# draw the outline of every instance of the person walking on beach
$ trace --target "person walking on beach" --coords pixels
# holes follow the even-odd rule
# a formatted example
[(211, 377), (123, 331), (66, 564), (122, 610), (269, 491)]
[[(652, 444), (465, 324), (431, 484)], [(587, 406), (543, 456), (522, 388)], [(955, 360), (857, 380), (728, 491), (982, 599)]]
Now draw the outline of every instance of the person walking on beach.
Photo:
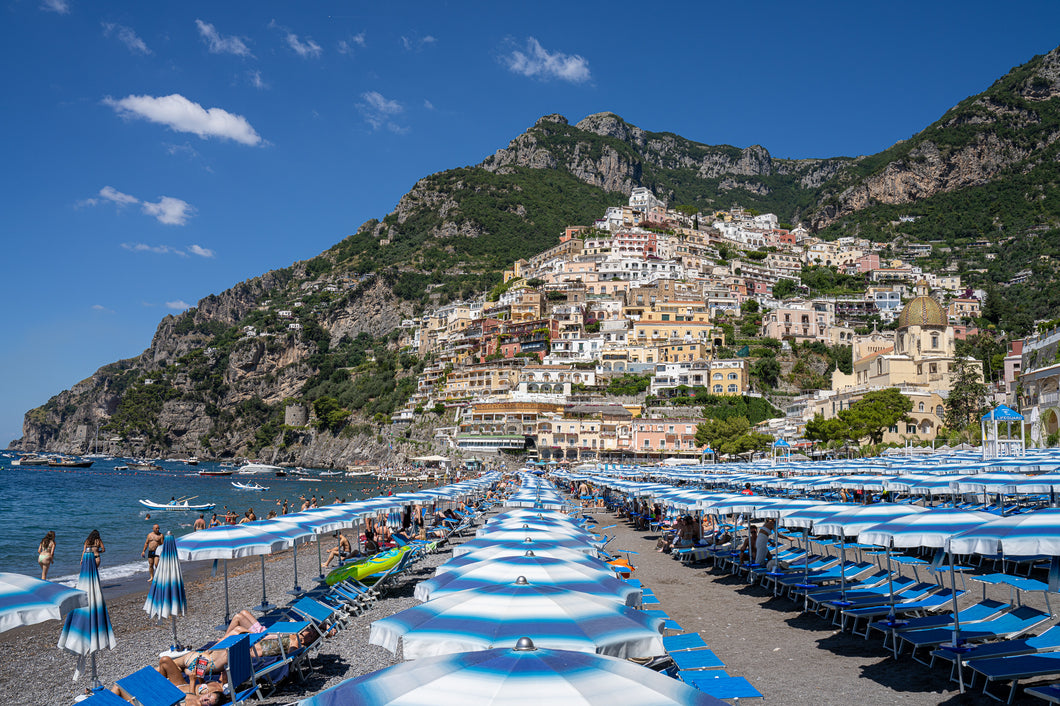
[(195, 522), (193, 526), (193, 530), (199, 530), (206, 529), (207, 525), (204, 518), (204, 514), (200, 514), (199, 518)]
[(153, 581), (154, 574), (159, 558), (159, 554), (158, 550), (164, 539), (160, 531), (160, 525), (154, 524), (151, 531), (147, 536), (140, 556), (147, 558), (149, 570), (149, 581)]
[(105, 551), (105, 547), (102, 541), (98, 529), (93, 529), (88, 536), (84, 544), (83, 551), (90, 552), (94, 554), (97, 569), (101, 562), (101, 554)]
[(47, 580), (47, 575), (50, 567), (53, 562), (55, 550), (55, 531), (48, 531), (40, 543), (38, 549), (38, 562), (41, 567), (41, 580)]

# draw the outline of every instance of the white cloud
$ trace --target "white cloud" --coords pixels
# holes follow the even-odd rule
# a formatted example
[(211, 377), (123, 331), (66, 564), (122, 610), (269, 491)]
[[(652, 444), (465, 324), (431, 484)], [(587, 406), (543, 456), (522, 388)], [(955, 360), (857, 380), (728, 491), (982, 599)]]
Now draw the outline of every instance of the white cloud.
[[(142, 201), (136, 197), (119, 191), (110, 186), (104, 186), (99, 193), (101, 199), (115, 203), (119, 208), (128, 205), (139, 204), (143, 213), (153, 217), (161, 223), (168, 225), (185, 225), (188, 218), (194, 215), (196, 209), (187, 202), (175, 197), (161, 196), (158, 202)], [(121, 246), (131, 250), (153, 250), (150, 246), (139, 244), (124, 244)], [(90, 198), (78, 202), (77, 206), (93, 206), (100, 203), (100, 199)], [(158, 246), (166, 249), (152, 251), (159, 252), (176, 252), (182, 255), (186, 254), (164, 246)]]
[(261, 90), (269, 89), (269, 85), (263, 80), (260, 70), (248, 71), (248, 78), (252, 86)]
[(259, 144), (263, 141), (245, 118), (218, 108), (205, 109), (200, 105), (178, 94), (159, 97), (130, 95), (119, 100), (108, 97), (102, 101), (114, 109), (120, 116), (140, 118), (164, 125), (175, 131), (195, 134), (204, 139), (214, 137), (231, 140), (251, 146)]
[(415, 37), (400, 36), (403, 47), (406, 51), (418, 51), (435, 44), (439, 41), (434, 37), (430, 35), (427, 35), (421, 38)]
[(373, 129), (377, 130), (384, 127), (393, 132), (402, 133), (408, 130), (393, 122), (391, 118), (404, 112), (404, 107), (397, 101), (388, 99), (374, 90), (361, 94), (362, 102), (357, 104), (358, 110)]
[(66, 0), (42, 0), (41, 7), (44, 10), (54, 12), (60, 14), (66, 14), (70, 12), (70, 3)]
[(340, 54), (352, 54), (355, 47), (364, 48), (366, 45), (366, 32), (362, 32), (350, 36), (346, 39), (340, 40), (336, 46)]
[(432, 102), (426, 99), (424, 101), (424, 106), (427, 110), (431, 110), (431, 111), (435, 110), (435, 107)]
[(137, 253), (146, 252), (165, 255), (171, 254), (183, 257), (187, 257), (187, 253), (182, 250), (166, 245), (150, 245), (143, 243), (122, 243), (121, 248)]
[(165, 306), (170, 309), (175, 310), (182, 311), (190, 308), (190, 305), (182, 300), (178, 300), (174, 301), (169, 301), (165, 302)]
[(121, 206), (140, 203), (138, 198), (118, 191), (110, 186), (105, 186), (100, 191), (98, 195), (105, 199), (113, 202)]
[(296, 33), (291, 32), (287, 32), (285, 39), (289, 47), (297, 53), (301, 58), (318, 58), (323, 52), (322, 47), (309, 38), (302, 42)]
[(575, 83), (583, 83), (591, 78), (588, 61), (579, 55), (568, 55), (561, 52), (547, 52), (535, 37), (528, 37), (526, 51), (515, 50), (501, 59), (512, 72), (528, 77), (545, 80), (557, 79)]
[(99, 304), (93, 304), (90, 308), (94, 311), (111, 314), (115, 313), (113, 309), (108, 308), (103, 305)]
[(127, 47), (130, 51), (147, 55), (152, 53), (145, 43), (135, 32), (132, 28), (118, 24), (104, 22), (102, 25), (105, 36), (109, 37), (113, 35)]
[(206, 44), (210, 53), (219, 54), (231, 54), (246, 57), (252, 57), (253, 55), (246, 43), (242, 38), (233, 35), (227, 37), (220, 35), (212, 24), (196, 19), (196, 25), (200, 35)]
[(212, 258), (215, 256), (215, 252), (210, 249), (204, 248), (196, 244), (188, 245), (188, 251), (192, 254), (206, 258)]
[(175, 197), (162, 196), (158, 202), (154, 203), (142, 201), (142, 209), (145, 214), (155, 217), (160, 223), (168, 225), (185, 225), (189, 217), (194, 215), (195, 209), (188, 203)]

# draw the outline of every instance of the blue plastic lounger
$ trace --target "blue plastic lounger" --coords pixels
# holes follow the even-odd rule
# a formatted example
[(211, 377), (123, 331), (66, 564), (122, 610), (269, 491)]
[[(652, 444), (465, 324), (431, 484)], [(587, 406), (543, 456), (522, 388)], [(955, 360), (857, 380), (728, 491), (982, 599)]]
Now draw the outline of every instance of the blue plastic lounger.
[(238, 703), (246, 700), (253, 696), (262, 699), (262, 693), (257, 683), (250, 653), (251, 636), (246, 634), (232, 636), (217, 643), (213, 649), (228, 649), (228, 660), (225, 667), (228, 683), (231, 689), (230, 697), (231, 703)]
[(983, 659), (970, 661), (966, 664), (972, 671), (972, 675), (981, 674), (986, 678), (982, 692), (995, 698), (999, 698), (988, 691), (991, 682), (1012, 681), (1007, 703), (1012, 703), (1020, 680), (1053, 675), (1060, 673), (1060, 652), (1045, 653)]
[(807, 578), (796, 571), (780, 579), (781, 585), (790, 586), (805, 583), (815, 583), (838, 582), (843, 576), (849, 581), (856, 580), (858, 576), (865, 574), (876, 567), (870, 562), (848, 562), (841, 568), (838, 564), (827, 569), (811, 573)]
[(137, 700), (143, 706), (175, 706), (183, 703), (186, 694), (177, 687), (153, 667), (147, 666), (123, 678), (117, 680), (116, 684)]
[[(952, 625), (953, 621), (952, 611), (942, 614), (910, 619), (900, 626), (896, 627), (881, 621), (870, 623), (869, 628), (873, 630), (878, 630), (884, 633), (886, 646), (886, 636), (894, 632)], [(957, 615), (962, 625), (995, 618), (1013, 606), (1009, 604), (991, 599), (987, 599), (959, 611)]]
[(660, 609), (646, 609), (642, 611), (646, 614), (662, 618), (665, 620), (664, 629), (682, 633), (683, 628), (675, 621), (669, 617), (665, 611)]
[[(875, 589), (886, 584), (889, 576), (893, 574), (895, 582), (900, 585), (908, 585), (912, 584), (912, 579), (906, 579), (896, 572), (889, 572), (881, 570), (863, 577), (859, 581), (847, 582), (847, 590), (862, 590)], [(804, 584), (801, 580), (788, 581), (783, 579), (782, 582), (790, 585), (790, 594), (794, 600), (807, 592), (811, 596), (836, 591), (837, 587), (833, 585), (826, 586), (814, 585), (810, 588), (803, 587), (814, 583), (811, 576), (811, 580)]]
[(672, 653), (677, 651), (706, 648), (707, 644), (698, 633), (688, 633), (663, 637), (663, 645), (667, 653)]
[(724, 662), (712, 651), (706, 648), (698, 649), (682, 650), (671, 653), (670, 656), (673, 660), (679, 671), (692, 670), (715, 669), (723, 669), (725, 666)]
[[(993, 619), (961, 626), (960, 639), (967, 643), (972, 643), (1013, 638), (1049, 620), (1050, 614), (1026, 606), (1022, 606)], [(896, 651), (900, 654), (905, 644), (910, 644), (914, 658), (923, 663), (929, 663), (916, 658), (916, 651), (923, 647), (936, 647), (952, 639), (953, 635), (952, 629), (945, 627), (938, 627), (904, 631), (897, 634), (899, 641)]]
[(678, 678), (705, 693), (719, 699), (731, 699), (737, 702), (742, 698), (765, 698), (749, 681), (742, 677), (734, 677), (721, 670), (693, 670), (686, 672), (678, 672)]
[[(840, 624), (841, 609), (865, 607), (889, 604), (892, 600), (890, 592), (884, 585), (877, 589), (860, 592), (852, 598), (849, 590), (846, 598), (836, 598), (826, 602), (822, 601), (816, 606), (816, 610), (823, 610), (826, 617), (832, 616), (834, 625)], [(896, 600), (921, 600), (926, 598), (938, 588), (937, 584), (926, 582), (917, 583), (895, 592)]]
[[(1036, 637), (1005, 640), (998, 642), (975, 645), (971, 651), (963, 652), (959, 654), (944, 647), (934, 650), (931, 654), (933, 667), (936, 659), (953, 662), (955, 668), (957, 661), (957, 656), (963, 662), (979, 659), (1040, 653), (1060, 650), (1060, 625), (1054, 625)], [(951, 668), (951, 680), (956, 679), (955, 670)]]
[(1028, 695), (1033, 696), (1046, 701), (1049, 703), (1060, 704), (1060, 684), (1045, 685), (1025, 688), (1024, 693)]
[[(94, 692), (89, 697), (77, 702), (77, 706), (129, 706), (130, 703), (106, 689), (102, 689)], [(182, 702), (185, 695), (182, 691)]]
[(322, 635), (334, 627), (340, 627), (344, 625), (344, 617), (343, 612), (340, 608), (322, 603), (309, 597), (304, 597), (287, 607), (288, 609), (300, 617), (311, 622)]
[[(914, 600), (905, 599), (895, 602), (894, 611), (896, 616), (915, 615), (923, 615), (947, 609), (953, 603), (953, 592), (949, 589), (942, 589), (922, 599)], [(872, 619), (888, 616), (891, 610), (891, 605), (883, 605), (843, 609), (842, 615), (841, 629), (845, 629), (848, 618), (852, 634), (861, 635), (868, 639)], [(862, 619), (867, 619), (865, 630), (862, 634), (857, 631), (857, 622)], [(964, 595), (965, 591), (959, 589), (956, 593), (958, 599)]]
[[(809, 591), (806, 596), (808, 603), (816, 613), (824, 608), (826, 615), (834, 606), (829, 603), (835, 601), (846, 601), (845, 607), (861, 607), (890, 602), (891, 591), (889, 586), (885, 583), (883, 585), (869, 589), (847, 586), (845, 593), (838, 586), (832, 586), (827, 590)], [(891, 584), (894, 595), (899, 596), (907, 593), (916, 586), (912, 579), (896, 578)], [(928, 584), (928, 588), (938, 588), (933, 584)]]

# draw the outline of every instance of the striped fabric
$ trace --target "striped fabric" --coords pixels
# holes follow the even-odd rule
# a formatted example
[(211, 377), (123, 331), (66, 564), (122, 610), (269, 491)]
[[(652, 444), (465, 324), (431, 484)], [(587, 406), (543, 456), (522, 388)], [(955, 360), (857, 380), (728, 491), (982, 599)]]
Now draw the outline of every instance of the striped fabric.
[(453, 556), (457, 557), (470, 553), (480, 551), (488, 551), (501, 552), (506, 550), (510, 553), (523, 554), (526, 550), (531, 550), (540, 555), (544, 552), (556, 549), (567, 549), (592, 555), (596, 555), (596, 550), (591, 543), (573, 538), (528, 537), (524, 536), (523, 540), (510, 540), (504, 541), (494, 540), (489, 537), (480, 537), (457, 546), (453, 550)]
[(571, 706), (719, 706), (724, 703), (680, 681), (623, 660), (597, 655), (531, 647), (527, 649), (498, 649), (419, 659), (346, 681), (301, 702), (298, 706), (343, 706), (347, 704), (409, 706), (536, 706), (544, 704)]
[(957, 555), (974, 553), (992, 555), (1002, 552), (1009, 556), (1033, 556), (1037, 555), (1060, 556), (1060, 508), (1048, 508), (1032, 512), (999, 518), (953, 537), (950, 541), (949, 550)]
[(401, 641), (405, 659), (514, 646), (521, 637), (528, 636), (543, 648), (593, 652), (624, 658), (645, 658), (664, 654), (661, 632), (664, 620), (641, 611), (624, 607), (613, 600), (558, 588), (515, 582), (453, 593), (372, 623), (369, 641), (395, 653)]
[(857, 535), (859, 543), (896, 548), (929, 547), (936, 548), (943, 547), (947, 539), (955, 534), (977, 528), (988, 522), (995, 520), (997, 516), (990, 513), (941, 508), (928, 512), (904, 516), (866, 528)]
[(62, 618), (70, 610), (87, 604), (87, 595), (82, 591), (62, 585), (14, 573), (0, 572), (0, 633), (14, 628)]
[(150, 618), (163, 619), (185, 614), (187, 606), (185, 588), (177, 553), (176, 540), (168, 531), (165, 537), (153, 581), (143, 608)]
[(182, 560), (231, 559), (268, 554), (288, 548), (292, 545), (292, 540), (285, 536), (271, 532), (259, 523), (225, 526), (200, 530), (177, 539), (178, 556)]
[(856, 536), (863, 530), (881, 523), (908, 516), (930, 512), (929, 508), (905, 504), (880, 503), (872, 505), (852, 507), (815, 522), (812, 529), (815, 534), (833, 535), (846, 537), (851, 536)]
[[(101, 588), (94, 555), (90, 552), (85, 552), (82, 557), (77, 587), (87, 595), (87, 603), (85, 607), (74, 610), (67, 614), (58, 642), (58, 647), (80, 656), (74, 676), (75, 680), (84, 671), (85, 657), (103, 649), (113, 649), (117, 644)], [(96, 667), (93, 660), (93, 672)]]

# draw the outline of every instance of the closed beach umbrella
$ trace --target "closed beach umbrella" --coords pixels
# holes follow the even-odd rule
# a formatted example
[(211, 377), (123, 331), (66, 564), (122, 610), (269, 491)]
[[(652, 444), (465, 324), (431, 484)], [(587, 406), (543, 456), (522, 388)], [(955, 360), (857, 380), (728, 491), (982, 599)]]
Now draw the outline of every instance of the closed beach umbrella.
[(611, 598), (620, 603), (633, 607), (640, 607), (643, 590), (617, 578), (609, 565), (596, 559), (594, 563), (571, 561), (559, 558), (538, 556), (532, 554), (477, 562), (418, 583), (415, 589), (415, 597), (423, 602), (463, 590), (510, 583), (521, 575), (534, 585), (547, 585)]
[(269, 608), (265, 594), (264, 555), (285, 549), (293, 542), (287, 537), (264, 529), (260, 523), (216, 527), (197, 531), (179, 538), (177, 544), (178, 558), (187, 561), (224, 559), (225, 587), (225, 618), (219, 629), (225, 629), (230, 621), (227, 560), (252, 556), (262, 556), (262, 574), (263, 602), (259, 608)]
[(515, 582), (453, 593), (372, 623), (369, 641), (394, 653), (402, 641), (405, 660), (456, 652), (484, 650), (499, 647), (514, 647), (520, 638), (529, 635), (541, 647), (599, 653), (624, 658), (645, 658), (664, 654), (661, 633), (664, 619), (620, 605), (613, 600), (547, 586), (532, 585), (520, 576)]
[(97, 675), (95, 654), (102, 649), (114, 649), (116, 642), (106, 605), (102, 592), (94, 554), (86, 551), (82, 557), (77, 585), (77, 589), (85, 593), (87, 597), (87, 606), (68, 612), (57, 646), (79, 656), (78, 664), (73, 677), (76, 681), (83, 670), (86, 657), (92, 655), (92, 676), (94, 688), (100, 685)]
[(0, 572), (0, 633), (18, 627), (31, 625), (48, 620), (60, 620), (68, 611), (87, 604), (87, 595), (82, 591), (59, 584), (15, 573)]
[(176, 631), (176, 616), (185, 614), (187, 606), (185, 588), (178, 557), (175, 537), (167, 531), (162, 546), (158, 564), (144, 607), (149, 617), (161, 620), (170, 617), (173, 632), (174, 642), (172, 649), (180, 649)]
[(431, 657), (401, 664), (341, 683), (310, 698), (298, 702), (298, 706), (343, 706), (347, 704), (407, 706), (536, 706), (540, 704), (561, 704), (568, 706), (713, 706), (725, 703), (682, 682), (625, 660), (579, 652), (537, 648), (529, 638), (521, 638), (514, 647)]

